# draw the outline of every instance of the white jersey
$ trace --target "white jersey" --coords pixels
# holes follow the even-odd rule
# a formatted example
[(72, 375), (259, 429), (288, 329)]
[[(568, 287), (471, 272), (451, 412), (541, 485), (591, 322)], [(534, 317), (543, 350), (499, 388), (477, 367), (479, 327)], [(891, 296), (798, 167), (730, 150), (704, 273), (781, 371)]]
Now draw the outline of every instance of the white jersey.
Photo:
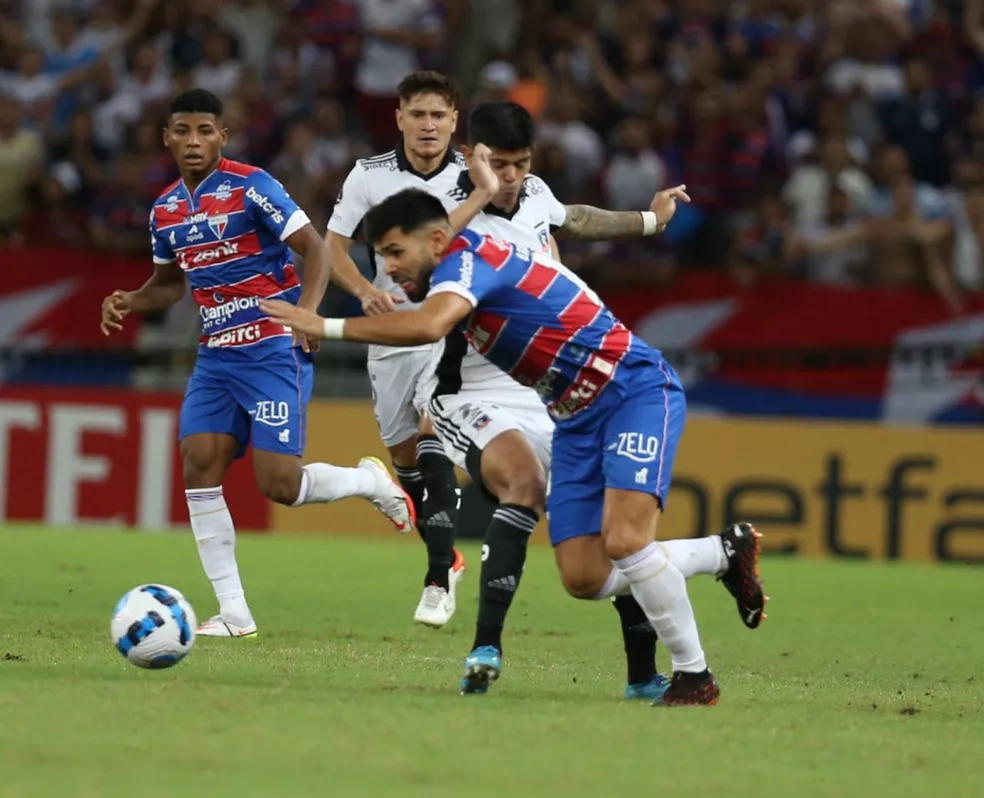
[[(528, 175), (524, 180), (517, 206), (511, 215), (490, 206), (474, 217), (468, 228), (534, 251), (549, 252), (551, 230), (563, 225), (566, 219), (566, 208), (556, 198), (543, 180), (533, 175)], [(422, 392), (437, 396), (469, 391), (497, 394), (504, 392), (532, 392), (531, 388), (523, 387), (468, 345), (462, 332), (456, 329), (433, 351), (433, 374)], [(467, 172), (463, 170), (451, 195), (456, 206), (467, 199), (473, 188)]]
[[(366, 214), (372, 207), (402, 190), (409, 188), (422, 189), (441, 199), (449, 211), (461, 203), (449, 194), (456, 188), (460, 174), (467, 174), (464, 159), (456, 150), (449, 149), (444, 159), (434, 172), (424, 175), (416, 171), (407, 159), (402, 141), (395, 150), (381, 155), (357, 161), (344, 183), (328, 225), (328, 231), (349, 238), (355, 238)], [(406, 294), (384, 273), (382, 260), (371, 254), (375, 268), (373, 284), (378, 288), (406, 300)], [(428, 349), (430, 345), (415, 347), (393, 347), (370, 345), (368, 355), (371, 360), (414, 349)], [(397, 306), (399, 310), (413, 309), (419, 305), (405, 301)]]

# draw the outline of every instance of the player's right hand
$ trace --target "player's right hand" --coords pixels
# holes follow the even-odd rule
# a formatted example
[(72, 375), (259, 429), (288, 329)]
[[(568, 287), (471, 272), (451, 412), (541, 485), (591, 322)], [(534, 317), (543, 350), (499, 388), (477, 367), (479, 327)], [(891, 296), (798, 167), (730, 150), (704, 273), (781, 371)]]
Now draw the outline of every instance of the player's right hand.
[(102, 307), (102, 317), (100, 328), (104, 335), (109, 336), (113, 330), (122, 331), (122, 320), (131, 312), (131, 300), (129, 292), (117, 290), (103, 300)]
[(396, 305), (405, 301), (400, 297), (392, 295), (388, 292), (374, 289), (374, 290), (362, 297), (362, 308), (365, 315), (370, 316), (382, 315), (396, 310)]
[(499, 178), (492, 169), (489, 161), (491, 150), (485, 144), (479, 143), (473, 149), (468, 171), (471, 180), (476, 189), (486, 192), (491, 198), (498, 193), (500, 185)]

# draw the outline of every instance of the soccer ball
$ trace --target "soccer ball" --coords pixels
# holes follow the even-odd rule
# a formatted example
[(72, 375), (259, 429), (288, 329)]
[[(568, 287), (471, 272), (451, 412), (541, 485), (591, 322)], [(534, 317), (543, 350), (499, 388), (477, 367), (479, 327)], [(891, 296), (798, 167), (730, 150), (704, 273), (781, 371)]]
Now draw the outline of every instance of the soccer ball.
[(160, 669), (171, 667), (186, 657), (193, 647), (197, 622), (193, 608), (180, 592), (168, 586), (148, 584), (131, 589), (116, 605), (110, 625), (111, 639), (120, 654), (133, 664), (141, 668)]

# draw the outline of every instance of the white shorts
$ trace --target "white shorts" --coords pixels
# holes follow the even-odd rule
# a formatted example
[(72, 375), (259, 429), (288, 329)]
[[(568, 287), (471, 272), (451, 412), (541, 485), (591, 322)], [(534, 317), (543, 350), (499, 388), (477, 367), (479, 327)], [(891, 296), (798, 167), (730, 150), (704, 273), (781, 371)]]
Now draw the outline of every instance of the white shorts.
[(434, 397), (427, 406), (435, 429), (450, 459), (460, 468), (467, 470), (466, 458), (471, 445), (482, 451), (494, 438), (510, 430), (518, 430), (528, 440), (548, 475), (549, 472), (554, 424), (536, 394), (530, 391), (518, 391), (514, 394), (477, 391), (464, 391), (459, 393)]
[(431, 367), (432, 356), (430, 350), (415, 349), (396, 353), (380, 358), (367, 360), (367, 368), (371, 383), (375, 416), (383, 443), (388, 448), (408, 440), (418, 433), (420, 415), (417, 408), (425, 407), (429, 398), (421, 393), (427, 389), (427, 376)]

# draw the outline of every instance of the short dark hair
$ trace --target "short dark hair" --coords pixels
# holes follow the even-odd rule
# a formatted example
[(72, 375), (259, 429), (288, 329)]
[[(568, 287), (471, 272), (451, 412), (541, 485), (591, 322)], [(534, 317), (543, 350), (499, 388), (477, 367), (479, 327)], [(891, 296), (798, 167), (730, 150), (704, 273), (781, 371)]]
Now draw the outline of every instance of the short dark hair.
[(397, 192), (370, 209), (363, 220), (363, 232), (368, 243), (373, 246), (390, 231), (398, 227), (403, 233), (411, 233), (429, 224), (448, 221), (448, 216), (441, 201), (433, 195), (423, 190), (410, 188)]
[(169, 109), (169, 117), (180, 113), (201, 113), (214, 115), (217, 119), (223, 117), (223, 103), (216, 95), (204, 89), (196, 88), (182, 92), (172, 99)]
[(407, 102), (417, 95), (424, 94), (435, 94), (442, 97), (452, 107), (456, 107), (458, 103), (458, 92), (448, 77), (439, 72), (431, 70), (419, 70), (409, 74), (402, 79), (397, 88), (398, 95), (403, 102)]
[(532, 148), (535, 140), (535, 123), (530, 113), (518, 103), (507, 101), (482, 103), (476, 106), (471, 113), (468, 122), (468, 141), (471, 146), (482, 143), (489, 147), (509, 152)]

